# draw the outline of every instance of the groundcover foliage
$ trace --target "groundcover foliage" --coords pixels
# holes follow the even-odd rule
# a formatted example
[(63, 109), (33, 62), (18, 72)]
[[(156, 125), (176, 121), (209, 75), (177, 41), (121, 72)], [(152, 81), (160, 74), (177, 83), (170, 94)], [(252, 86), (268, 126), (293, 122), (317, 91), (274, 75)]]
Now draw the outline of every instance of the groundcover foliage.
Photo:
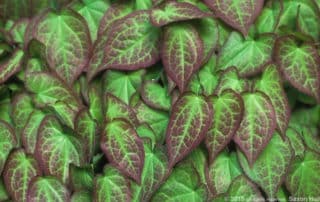
[(320, 0), (72, 0), (0, 0), (0, 201), (33, 202), (84, 202), (173, 201), (177, 202), (224, 201), (320, 201)]

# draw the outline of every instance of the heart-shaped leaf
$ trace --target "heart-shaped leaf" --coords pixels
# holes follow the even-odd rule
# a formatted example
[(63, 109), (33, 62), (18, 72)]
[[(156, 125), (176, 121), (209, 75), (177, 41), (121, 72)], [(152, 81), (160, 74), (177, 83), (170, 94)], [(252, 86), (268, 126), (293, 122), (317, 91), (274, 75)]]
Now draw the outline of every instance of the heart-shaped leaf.
[(97, 136), (98, 128), (97, 124), (91, 117), (86, 108), (85, 110), (81, 110), (77, 116), (75, 124), (75, 130), (79, 136), (83, 139), (83, 145), (85, 149), (85, 154), (87, 162), (90, 162), (91, 158), (93, 157), (94, 153), (97, 149)]
[(173, 22), (195, 19), (207, 17), (211, 15), (210, 13), (206, 13), (201, 10), (196, 6), (190, 3), (184, 2), (167, 1), (160, 8), (156, 8), (151, 10), (151, 21), (153, 25), (158, 26), (163, 26)]
[(113, 4), (107, 11), (102, 18), (100, 23), (97, 40), (95, 42), (93, 49), (93, 53), (90, 59), (88, 67), (88, 80), (90, 80), (98, 73), (99, 69), (99, 68), (102, 64), (104, 56), (104, 47), (108, 40), (111, 29), (116, 22), (124, 17), (129, 14), (132, 10), (131, 6), (126, 4), (127, 5), (121, 4)]
[(206, 171), (206, 173), (207, 181), (212, 192), (215, 196), (227, 192), (233, 180), (238, 176), (242, 174), (242, 171), (240, 166), (238, 162), (237, 154), (233, 152), (229, 154), (227, 152), (223, 151), (217, 157), (209, 166)]
[(178, 85), (180, 92), (184, 91), (187, 84), (194, 72), (195, 72), (199, 69), (202, 62), (203, 56), (203, 43), (196, 29), (192, 25), (188, 24), (173, 24), (166, 27), (164, 31), (164, 43), (162, 47), (161, 57), (164, 65), (165, 70), (168, 76)]
[(61, 126), (57, 119), (53, 116), (47, 116), (41, 123), (41, 125), (38, 131), (38, 137), (36, 145), (35, 154), (36, 158), (46, 175), (53, 175), (58, 177), (63, 183), (67, 183), (69, 180), (69, 167), (71, 163), (75, 165), (79, 166), (83, 163), (85, 158), (83, 149), (81, 143), (81, 139), (71, 135), (67, 134), (63, 131)]
[(135, 130), (129, 123), (125, 121), (120, 119), (116, 119), (106, 124), (104, 128), (100, 144), (101, 148), (111, 163), (120, 170), (127, 176), (129, 176), (135, 180), (139, 185), (141, 181), (141, 175), (144, 163), (144, 150), (143, 146), (142, 141), (138, 136)]
[(236, 29), (240, 31), (243, 35), (247, 35), (249, 30), (250, 25), (252, 24), (260, 13), (263, 7), (264, 1), (265, 0), (240, 0), (242, 1), (236, 0), (204, 0), (204, 1), (208, 6), (208, 7), (212, 9), (218, 17), (231, 26)]
[(45, 116), (45, 115), (42, 111), (38, 110), (34, 110), (30, 115), (26, 124), (22, 131), (21, 137), (22, 141), (22, 145), (24, 146), (26, 153), (33, 154), (34, 154), (35, 147), (37, 139), (38, 132), (38, 128), (39, 128), (42, 121)]
[(232, 32), (226, 42), (223, 46), (219, 54), (217, 69), (224, 70), (231, 66), (235, 66), (238, 70), (240, 76), (250, 76), (258, 73), (261, 71), (265, 64), (271, 61), (272, 52), (275, 40), (275, 36), (271, 34), (267, 34), (261, 35), (257, 39), (249, 37), (245, 38), (240, 34), (236, 32)]
[(168, 111), (170, 109), (171, 105), (171, 103), (170, 96), (167, 96), (168, 93), (166, 88), (163, 87), (157, 83), (150, 81), (146, 81), (142, 86), (141, 92), (141, 96), (144, 102), (150, 106), (156, 109), (164, 110)]
[(20, 70), (22, 64), (22, 60), (24, 56), (24, 51), (17, 49), (7, 61), (5, 61), (5, 63), (0, 64), (0, 84), (4, 83), (6, 81), (12, 76)]
[(268, 143), (272, 136), (274, 132), (276, 127), (275, 112), (270, 100), (266, 95), (261, 92), (256, 92), (254, 93), (243, 93), (242, 96), (244, 103), (244, 115), (239, 128), (234, 136), (234, 140), (240, 148), (245, 154), (250, 166), (252, 166), (257, 158)]
[(227, 194), (227, 197), (225, 198), (227, 201), (237, 199), (237, 200), (246, 201), (264, 201), (264, 200), (259, 190), (256, 186), (256, 185), (251, 182), (248, 178), (243, 175), (241, 175), (236, 178), (235, 178), (231, 184)]
[(288, 126), (290, 115), (290, 108), (289, 106), (287, 97), (282, 86), (282, 82), (280, 74), (273, 63), (269, 65), (267, 65), (260, 80), (256, 82), (255, 87), (255, 89), (260, 91), (264, 93), (269, 97), (272, 104), (275, 110), (276, 115), (277, 127), (277, 128), (283, 136)]
[(152, 149), (148, 144), (144, 144), (145, 154), (145, 161), (141, 179), (141, 184), (140, 186), (135, 183), (132, 183), (131, 185), (133, 192), (133, 200), (138, 201), (150, 201), (151, 198), (153, 194), (161, 184), (167, 175), (168, 169), (167, 170), (168, 161), (163, 148), (159, 147)]
[(27, 202), (40, 202), (44, 201), (49, 202), (63, 202), (70, 201), (70, 191), (55, 177), (47, 176), (45, 177), (36, 177), (31, 181), (29, 185), (27, 198)]
[(239, 161), (241, 165), (248, 177), (259, 185), (265, 192), (269, 198), (275, 198), (277, 194), (278, 190), (280, 186), (284, 180), (293, 155), (291, 147), (288, 139), (283, 140), (277, 132), (272, 138), (266, 147), (255, 162), (251, 169), (244, 155), (240, 152), (238, 152), (239, 157)]
[(94, 193), (93, 200), (96, 202), (114, 202), (112, 201), (126, 202), (131, 200), (131, 193), (128, 181), (127, 180), (118, 170), (113, 167), (109, 165), (108, 165), (104, 167), (103, 175), (99, 175), (95, 178), (94, 183)]
[(41, 174), (40, 168), (36, 160), (32, 156), (26, 155), (23, 149), (18, 149), (20, 150), (13, 151), (10, 155), (7, 161), (3, 174), (5, 185), (11, 197), (16, 201), (27, 202), (27, 192), (30, 182), (32, 178)]
[(209, 101), (212, 106), (214, 112), (212, 125), (207, 134), (205, 143), (209, 151), (209, 158), (211, 162), (220, 151), (224, 149), (226, 145), (230, 142), (238, 128), (240, 124), (243, 114), (244, 109), (244, 105), (242, 99), (240, 95), (231, 90), (227, 90), (218, 96), (210, 96)]
[[(202, 202), (206, 201), (207, 195), (206, 189), (201, 185), (199, 177), (196, 172), (197, 172), (191, 163), (186, 163), (180, 165), (175, 168), (169, 177), (165, 182), (158, 190), (153, 197), (152, 201), (156, 202), (167, 201), (183, 201), (198, 202)], [(174, 191), (173, 189), (174, 186)]]
[(316, 47), (310, 44), (306, 43), (300, 45), (295, 42), (294, 38), (288, 36), (279, 38), (276, 42), (275, 49), (275, 55), (276, 61), (285, 79), (286, 79), (296, 88), (302, 92), (314, 97), (320, 102), (320, 71), (319, 69), (320, 57), (317, 51)]
[(109, 7), (109, 1), (105, 0), (85, 0), (81, 2), (75, 2), (71, 7), (81, 15), (87, 22), (89, 28), (92, 41), (95, 41), (97, 37), (97, 34), (100, 21), (106, 11)]
[(320, 192), (320, 187), (315, 185), (317, 185), (320, 183), (320, 173), (319, 175), (320, 167), (320, 155), (307, 149), (303, 158), (297, 158), (291, 163), (290, 169), (286, 178), (286, 186), (292, 195), (296, 197), (318, 197)]
[(150, 22), (150, 16), (149, 12), (145, 11), (137, 11), (132, 13), (125, 17), (114, 26), (110, 32), (108, 39), (104, 48), (105, 53), (104, 54), (103, 65), (99, 67), (98, 71), (101, 71), (105, 69), (110, 68), (124, 70), (132, 70), (144, 68), (151, 66), (159, 60), (159, 29), (152, 26)]
[(169, 159), (169, 167), (173, 167), (176, 163), (182, 159), (194, 148), (202, 141), (210, 126), (212, 121), (213, 111), (211, 105), (207, 103), (205, 98), (191, 93), (187, 93), (180, 97), (178, 101), (173, 106), (169, 123), (166, 134), (166, 141)]
[(4, 121), (0, 120), (0, 174), (1, 174), (5, 163), (11, 150), (15, 147), (17, 143), (14, 131), (12, 127)]
[[(89, 59), (89, 55), (91, 47), (90, 33), (84, 18), (72, 10), (63, 10), (60, 12), (56, 13), (52, 11), (46, 12), (41, 16), (33, 31), (33, 34), (35, 38), (45, 45), (46, 58), (50, 68), (58, 74), (60, 78), (61, 78), (70, 84), (74, 82), (83, 70)], [(69, 42), (72, 41), (72, 46)]]

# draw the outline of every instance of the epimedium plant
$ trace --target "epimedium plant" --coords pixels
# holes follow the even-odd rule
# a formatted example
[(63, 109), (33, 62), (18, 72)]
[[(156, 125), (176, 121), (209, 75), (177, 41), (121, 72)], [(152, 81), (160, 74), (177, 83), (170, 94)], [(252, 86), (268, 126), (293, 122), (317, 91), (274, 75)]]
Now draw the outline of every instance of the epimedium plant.
[(320, 104), (320, 0), (312, 0), (132, 0), (2, 0), (0, 7), (0, 201), (17, 201), (21, 202), (52, 201), (94, 202), (111, 201), (289, 201), (297, 199), (320, 200)]

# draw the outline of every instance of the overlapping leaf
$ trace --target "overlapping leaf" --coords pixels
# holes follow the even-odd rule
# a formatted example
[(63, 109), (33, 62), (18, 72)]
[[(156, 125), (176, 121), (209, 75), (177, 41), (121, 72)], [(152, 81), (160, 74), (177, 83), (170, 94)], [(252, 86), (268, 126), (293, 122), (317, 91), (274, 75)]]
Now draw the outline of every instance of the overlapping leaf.
[(167, 89), (163, 87), (157, 83), (153, 82), (149, 81), (151, 82), (145, 82), (142, 86), (141, 92), (141, 96), (145, 103), (146, 103), (150, 106), (156, 109), (164, 110), (168, 111), (170, 109), (171, 105), (171, 101), (169, 96), (167, 96)]
[(260, 92), (253, 93), (247, 93), (241, 94), (244, 102), (244, 115), (239, 128), (234, 136), (234, 140), (240, 148), (244, 153), (251, 167), (262, 151), (268, 143), (272, 136), (274, 132), (276, 127), (275, 112), (270, 100), (266, 95)]
[(194, 72), (199, 69), (202, 62), (203, 56), (203, 43), (196, 29), (192, 25), (188, 24), (174, 24), (165, 28), (164, 33), (164, 43), (163, 43), (161, 56), (166, 72), (172, 80), (176, 83), (179, 88), (180, 92), (184, 91), (187, 84)]
[(134, 128), (127, 122), (121, 119), (117, 119), (106, 124), (106, 126), (104, 127), (100, 145), (102, 150), (111, 162), (126, 175), (132, 177), (139, 185), (141, 181), (141, 175), (144, 163), (145, 156), (142, 141), (138, 136)]
[(240, 31), (243, 35), (247, 35), (250, 26), (255, 20), (260, 13), (263, 7), (264, 0), (244, 0), (240, 1), (236, 0), (224, 1), (226, 0), (205, 0), (204, 2), (213, 10), (218, 17), (231, 26), (236, 29)]
[(153, 25), (158, 26), (163, 26), (173, 22), (195, 19), (207, 17), (211, 15), (212, 14), (208, 13), (202, 11), (197, 7), (192, 4), (185, 2), (181, 2), (169, 1), (165, 3), (159, 8), (156, 8), (151, 10), (151, 21)]
[(320, 57), (315, 46), (305, 43), (300, 45), (295, 42), (294, 38), (287, 36), (281, 38), (277, 40), (275, 48), (275, 55), (277, 63), (285, 79), (286, 79), (296, 88), (302, 92), (314, 97), (320, 102), (320, 71), (319, 69)]
[(14, 131), (10, 125), (3, 121), (0, 121), (0, 174), (1, 174), (5, 163), (10, 152), (16, 145), (17, 143)]
[(125, 17), (114, 26), (110, 32), (108, 39), (104, 48), (105, 53), (104, 54), (103, 65), (98, 68), (97, 72), (101, 71), (107, 68), (111, 68), (123, 70), (133, 70), (147, 67), (157, 62), (159, 58), (159, 29), (152, 26), (150, 22), (150, 16), (149, 12), (145, 11), (137, 11), (132, 13)]
[(151, 200), (155, 202), (168, 201), (183, 201), (198, 202), (202, 202), (206, 201), (207, 195), (206, 190), (200, 182), (199, 176), (196, 173), (196, 171), (190, 163), (183, 164), (176, 167), (171, 174), (164, 184), (160, 187)]
[(39, 163), (45, 174), (57, 176), (63, 183), (69, 182), (69, 167), (71, 163), (75, 165), (80, 166), (84, 161), (84, 152), (81, 146), (81, 139), (74, 136), (70, 134), (65, 133), (57, 119), (53, 116), (47, 116), (41, 123), (41, 125), (38, 131), (38, 137), (35, 150), (35, 155)]
[(111, 202), (115, 201), (124, 202), (130, 201), (131, 197), (131, 193), (128, 181), (127, 180), (118, 170), (113, 167), (109, 165), (107, 165), (104, 169), (103, 175), (99, 175), (95, 178), (94, 183), (94, 195), (93, 200), (96, 202)]
[(286, 185), (291, 194), (296, 197), (317, 197), (320, 192), (320, 187), (316, 185), (320, 183), (319, 167), (320, 168), (320, 155), (311, 151), (307, 150), (303, 158), (296, 158), (292, 164), (291, 163), (290, 169), (286, 178)]
[(244, 109), (244, 105), (242, 99), (240, 95), (231, 90), (227, 90), (218, 96), (210, 96), (209, 101), (212, 106), (214, 112), (212, 125), (208, 132), (206, 136), (206, 145), (208, 149), (209, 153), (210, 161), (212, 161), (221, 150), (225, 148), (226, 145), (230, 142), (238, 128), (240, 124), (243, 114)]
[(237, 156), (234, 152), (229, 154), (224, 151), (219, 154), (215, 160), (211, 163), (206, 171), (207, 175), (207, 180), (212, 193), (216, 195), (222, 194), (227, 192), (232, 182), (237, 176), (241, 175), (242, 171), (240, 165), (239, 165)]
[(12, 76), (20, 70), (22, 62), (22, 60), (24, 56), (24, 51), (19, 49), (17, 49), (8, 60), (4, 63), (0, 64), (0, 84), (4, 83), (6, 81)]
[(241, 165), (248, 177), (259, 185), (265, 192), (269, 198), (275, 198), (277, 194), (278, 190), (280, 186), (284, 180), (293, 155), (292, 154), (292, 150), (288, 139), (283, 140), (277, 132), (272, 138), (266, 147), (255, 162), (253, 166), (250, 167), (244, 155), (239, 151), (239, 160)]
[(72, 10), (64, 10), (57, 13), (50, 11), (43, 14), (40, 18), (33, 31), (33, 36), (38, 40), (45, 45), (46, 58), (50, 68), (58, 74), (60, 78), (61, 78), (71, 85), (75, 81), (82, 71), (89, 59), (89, 55), (91, 47), (90, 33), (84, 18)]
[(256, 186), (243, 175), (241, 175), (234, 179), (228, 191), (228, 193), (226, 199), (228, 201), (236, 198), (242, 201), (262, 201), (264, 200), (261, 193), (260, 192)]
[(148, 144), (144, 144), (145, 156), (145, 161), (141, 179), (141, 184), (140, 186), (134, 183), (131, 184), (132, 190), (133, 200), (140, 201), (150, 201), (151, 198), (153, 194), (156, 190), (161, 184), (164, 180), (167, 175), (168, 171), (167, 167), (168, 165), (168, 160), (165, 153), (163, 148), (161, 147), (157, 147), (153, 149)]
[(260, 72), (265, 64), (271, 61), (272, 52), (275, 39), (275, 36), (271, 34), (267, 34), (261, 35), (257, 39), (249, 37), (245, 38), (240, 34), (236, 32), (232, 32), (226, 42), (223, 46), (220, 53), (218, 60), (218, 69), (224, 70), (231, 66), (234, 66), (238, 69), (240, 76), (250, 76)]
[(27, 201), (27, 192), (29, 184), (33, 177), (37, 176), (41, 174), (40, 168), (36, 160), (31, 156), (27, 155), (23, 149), (18, 149), (20, 150), (13, 151), (10, 155), (7, 161), (3, 174), (5, 184), (8, 191), (13, 200), (23, 202)]
[(213, 111), (211, 105), (207, 103), (204, 97), (198, 96), (194, 94), (189, 93), (184, 95), (174, 104), (166, 134), (166, 141), (169, 159), (169, 166), (171, 167), (175, 165), (176, 163), (182, 159), (194, 148), (202, 141), (210, 126), (212, 121)]
[(263, 73), (262, 77), (255, 85), (255, 89), (260, 91), (264, 93), (269, 97), (272, 104), (275, 110), (276, 115), (277, 127), (277, 128), (280, 132), (280, 133), (284, 135), (287, 128), (290, 116), (290, 110), (287, 97), (282, 86), (282, 82), (281, 79), (280, 74), (274, 64), (269, 64), (271, 65), (267, 65)]
[(69, 191), (57, 178), (48, 176), (46, 177), (36, 177), (31, 181), (29, 185), (27, 198), (27, 202), (39, 202), (43, 201), (50, 202), (65, 202), (70, 200), (70, 193)]

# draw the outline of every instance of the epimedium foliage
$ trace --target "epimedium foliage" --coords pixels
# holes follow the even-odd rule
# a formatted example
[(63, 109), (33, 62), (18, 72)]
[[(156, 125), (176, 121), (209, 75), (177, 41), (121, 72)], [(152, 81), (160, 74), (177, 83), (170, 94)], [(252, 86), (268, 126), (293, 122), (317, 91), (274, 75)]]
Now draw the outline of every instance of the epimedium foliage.
[(320, 0), (315, 0), (86, 0), (2, 0), (0, 7), (0, 201), (57, 202), (160, 201), (288, 201), (295, 197), (316, 201), (320, 196), (320, 23)]

